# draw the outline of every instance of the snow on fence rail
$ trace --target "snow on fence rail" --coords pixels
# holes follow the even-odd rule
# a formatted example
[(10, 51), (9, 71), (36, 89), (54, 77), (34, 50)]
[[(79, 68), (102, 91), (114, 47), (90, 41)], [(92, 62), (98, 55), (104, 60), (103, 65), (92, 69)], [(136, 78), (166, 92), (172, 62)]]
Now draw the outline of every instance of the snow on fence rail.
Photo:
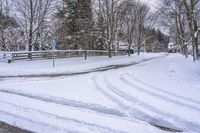
[[(11, 52), (4, 52), (0, 53), (0, 60), (3, 61), (8, 61), (8, 63), (15, 60), (30, 60), (47, 59), (65, 58), (74, 57), (85, 57), (86, 60), (87, 58), (87, 56), (106, 56), (108, 55), (108, 51), (102, 50), (52, 50), (48, 51), (29, 51)], [(118, 51), (120, 52), (112, 51), (112, 55), (122, 55), (125, 53)]]
[(0, 53), (0, 61), (6, 62), (10, 63), (12, 61), (12, 57), (11, 53), (1, 52)]

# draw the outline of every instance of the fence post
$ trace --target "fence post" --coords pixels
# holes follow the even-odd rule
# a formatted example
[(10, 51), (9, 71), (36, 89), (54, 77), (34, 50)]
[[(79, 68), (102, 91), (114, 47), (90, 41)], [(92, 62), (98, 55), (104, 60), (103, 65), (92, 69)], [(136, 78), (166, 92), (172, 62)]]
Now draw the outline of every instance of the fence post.
[(87, 60), (87, 50), (85, 50), (85, 60)]
[(55, 66), (55, 61), (54, 54), (55, 56), (55, 51), (52, 52), (53, 65), (53, 69)]
[(13, 56), (12, 52), (10, 55), (9, 53), (7, 59), (8, 57), (8, 64), (12, 62)]

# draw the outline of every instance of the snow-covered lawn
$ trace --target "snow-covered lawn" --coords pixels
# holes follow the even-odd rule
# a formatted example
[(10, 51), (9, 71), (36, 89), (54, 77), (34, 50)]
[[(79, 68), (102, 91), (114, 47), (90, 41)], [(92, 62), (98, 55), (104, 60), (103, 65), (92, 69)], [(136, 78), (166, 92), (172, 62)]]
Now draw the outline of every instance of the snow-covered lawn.
[[(92, 57), (85, 61), (81, 58), (62, 59), (56, 61), (56, 67), (52, 68), (51, 60), (27, 62), (22, 61), (9, 64), (4, 63), (0, 63), (0, 72), (2, 79), (0, 79), (0, 120), (22, 128), (36, 132), (92, 132), (118, 132), (153, 133), (170, 132), (159, 129), (160, 128), (173, 131), (194, 132), (200, 132), (200, 67), (200, 62), (193, 63), (191, 59), (186, 59), (178, 54), (164, 55), (166, 54), (145, 54), (140, 56), (135, 55), (131, 57), (123, 56), (115, 57), (111, 59), (104, 57)], [(2, 76), (39, 74), (45, 74), (82, 72), (97, 68), (113, 65), (129, 64), (134, 62), (139, 64), (104, 71), (94, 72), (82, 75), (78, 75), (57, 77), (43, 77), (29, 78), (24, 77), (6, 78)]]
[(92, 57), (88, 57), (88, 60), (84, 60), (84, 58), (83, 57), (73, 58), (59, 59), (55, 59), (55, 68), (53, 68), (53, 60), (47, 60), (27, 61), (15, 61), (10, 64), (9, 64), (5, 62), (0, 62), (0, 76), (17, 75), (21, 75), (40, 74), (44, 74), (61, 73), (65, 73), (80, 72), (89, 70), (97, 68), (111, 65), (124, 64), (132, 62), (142, 61), (140, 60), (145, 59), (156, 57), (160, 55), (158, 54), (143, 54), (140, 56), (135, 55), (129, 58), (126, 56), (115, 56), (111, 59), (110, 59), (106, 56)]

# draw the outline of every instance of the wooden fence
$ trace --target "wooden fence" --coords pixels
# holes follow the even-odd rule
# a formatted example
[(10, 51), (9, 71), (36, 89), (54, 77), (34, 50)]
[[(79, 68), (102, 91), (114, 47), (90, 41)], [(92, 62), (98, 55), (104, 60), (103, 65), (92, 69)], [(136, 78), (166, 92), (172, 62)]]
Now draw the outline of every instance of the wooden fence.
[[(16, 60), (31, 60), (48, 59), (56, 59), (61, 58), (78, 57), (84, 57), (86, 60), (88, 56), (106, 56), (108, 55), (108, 51), (102, 50), (51, 50), (49, 51), (32, 51), (12, 52), (4, 52), (0, 53), (0, 60), (4, 60), (9, 62), (9, 63)], [(120, 52), (112, 51), (112, 55), (114, 56), (118, 55), (122, 55), (126, 54), (124, 52)]]

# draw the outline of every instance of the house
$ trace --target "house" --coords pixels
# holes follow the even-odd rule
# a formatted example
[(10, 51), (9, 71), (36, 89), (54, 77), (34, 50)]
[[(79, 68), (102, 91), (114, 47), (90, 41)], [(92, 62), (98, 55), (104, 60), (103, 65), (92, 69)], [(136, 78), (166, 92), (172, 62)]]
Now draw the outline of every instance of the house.
[[(124, 52), (124, 53), (128, 53), (129, 49), (128, 50), (128, 45), (119, 45), (119, 46), (118, 50)], [(130, 52), (132, 54), (134, 54), (134, 51), (132, 46), (131, 45)]]
[(169, 53), (173, 53), (177, 52), (177, 47), (178, 49), (177, 44), (173, 43), (169, 43), (168, 46), (168, 51)]

